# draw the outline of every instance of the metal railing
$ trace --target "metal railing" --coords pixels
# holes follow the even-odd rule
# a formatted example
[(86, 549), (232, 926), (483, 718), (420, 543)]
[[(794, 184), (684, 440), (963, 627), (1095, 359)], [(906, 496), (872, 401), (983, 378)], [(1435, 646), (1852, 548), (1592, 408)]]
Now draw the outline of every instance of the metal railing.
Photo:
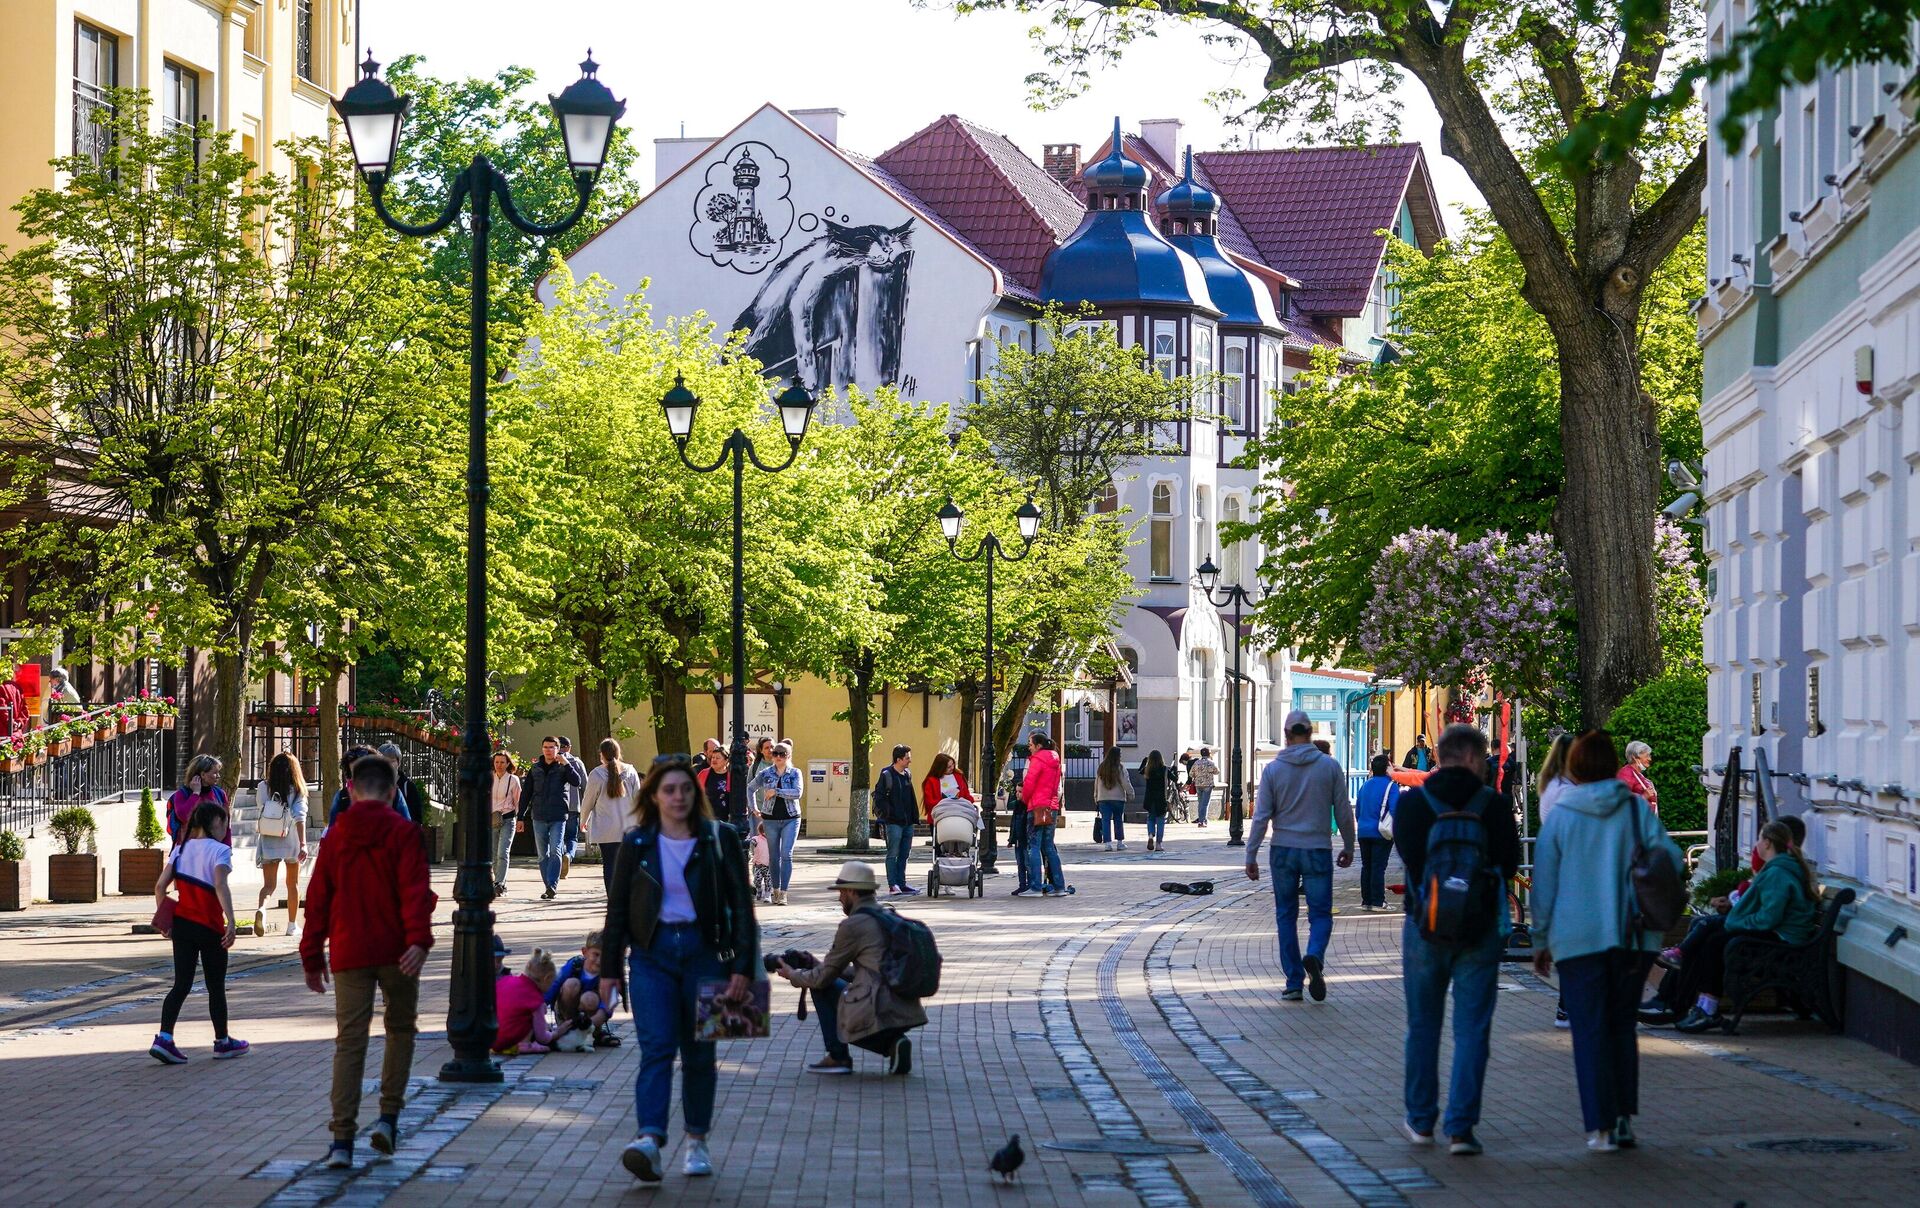
[[(249, 707), (241, 780), (262, 779), (273, 756), (284, 749), (294, 755), (310, 785), (320, 783), (320, 736), (317, 709), (299, 704), (271, 706), (258, 702)], [(338, 727), (341, 753), (356, 747), (376, 748), (390, 742), (401, 750), (401, 766), (407, 775), (429, 786), (434, 803), (446, 807), (456, 799), (458, 754), (403, 732), (401, 719), (344, 714)], [(412, 720), (419, 725), (427, 724), (428, 716), (423, 710)]]
[(144, 788), (152, 788), (157, 798), (167, 792), (162, 728), (132, 730), (107, 739), (90, 738), (85, 750), (75, 742), (65, 755), (49, 755), (44, 762), (11, 772), (0, 772), (0, 828), (28, 837), (56, 811), (71, 806), (120, 802)]

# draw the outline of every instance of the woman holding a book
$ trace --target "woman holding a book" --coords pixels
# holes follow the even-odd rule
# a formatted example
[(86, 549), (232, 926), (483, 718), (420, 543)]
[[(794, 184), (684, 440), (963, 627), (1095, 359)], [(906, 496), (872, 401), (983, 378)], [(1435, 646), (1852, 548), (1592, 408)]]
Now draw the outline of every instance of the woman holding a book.
[(623, 1166), (646, 1183), (661, 1180), (676, 1051), (680, 1057), (686, 1138), (683, 1172), (690, 1177), (714, 1173), (706, 1142), (718, 1085), (714, 1043), (693, 1038), (703, 987), (710, 1006), (715, 996), (741, 1003), (754, 995), (753, 979), (762, 977), (757, 928), (739, 831), (717, 822), (685, 759), (656, 762), (638, 791), (633, 828), (626, 833), (617, 855), (603, 931), (604, 970), (601, 984), (619, 988), (620, 961), (626, 960), (641, 1061), (636, 1083), (637, 1138), (622, 1153)]

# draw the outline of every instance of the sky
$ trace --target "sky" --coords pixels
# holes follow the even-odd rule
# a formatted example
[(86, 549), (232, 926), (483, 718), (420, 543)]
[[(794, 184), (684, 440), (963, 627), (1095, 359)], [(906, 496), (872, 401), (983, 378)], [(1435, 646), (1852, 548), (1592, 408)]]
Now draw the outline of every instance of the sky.
[[(1224, 146), (1231, 132), (1204, 97), (1229, 85), (1257, 92), (1262, 64), (1234, 50), (1204, 44), (1197, 31), (1169, 27), (1160, 37), (1132, 47), (1119, 65), (1099, 72), (1089, 93), (1053, 111), (1033, 111), (1024, 78), (1045, 64), (1027, 34), (1038, 15), (998, 12), (959, 17), (939, 6), (918, 7), (910, 0), (533, 0), (361, 0), (361, 45), (385, 63), (410, 52), (426, 56), (426, 70), (442, 77), (489, 75), (510, 64), (532, 68), (543, 92), (556, 92), (578, 76), (577, 64), (591, 46), (602, 79), (628, 104), (624, 120), (642, 148), (639, 178), (649, 188), (654, 180), (652, 139), (682, 135), (719, 137), (767, 100), (786, 109), (832, 107), (843, 110), (840, 145), (870, 155), (879, 153), (949, 112), (1006, 134), (1037, 162), (1043, 144), (1076, 142), (1090, 150), (1104, 139), (1116, 114), (1132, 132), (1143, 118), (1180, 118), (1185, 124), (1183, 138), (1200, 151)], [(1462, 171), (1438, 152), (1438, 119), (1417, 84), (1406, 87), (1402, 138), (1422, 142), (1450, 230), (1459, 230), (1458, 209), (1481, 201)], [(1260, 147), (1310, 143), (1268, 134)]]

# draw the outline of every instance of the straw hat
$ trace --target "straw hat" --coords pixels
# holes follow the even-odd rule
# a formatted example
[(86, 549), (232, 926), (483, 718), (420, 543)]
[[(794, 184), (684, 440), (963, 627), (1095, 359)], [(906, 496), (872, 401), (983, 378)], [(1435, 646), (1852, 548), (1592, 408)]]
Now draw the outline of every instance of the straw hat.
[(876, 892), (879, 886), (873, 867), (866, 862), (854, 860), (844, 862), (832, 887), (836, 889), (849, 889)]

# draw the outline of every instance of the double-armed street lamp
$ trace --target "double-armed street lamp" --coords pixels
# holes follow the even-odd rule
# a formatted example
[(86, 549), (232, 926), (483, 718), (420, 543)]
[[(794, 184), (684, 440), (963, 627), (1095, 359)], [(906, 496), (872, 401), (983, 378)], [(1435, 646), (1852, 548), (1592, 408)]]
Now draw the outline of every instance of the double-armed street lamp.
[(438, 216), (424, 223), (406, 223), (390, 213), (383, 201), (411, 98), (399, 96), (377, 76), (378, 66), (370, 54), (362, 65), (363, 77), (334, 103), (377, 214), (386, 226), (408, 236), (429, 237), (448, 229), (466, 208), (470, 226), (470, 341), (468, 418), (465, 721), (460, 768), (461, 861), (453, 890), (457, 901), (447, 1035), (454, 1054), (438, 1075), (447, 1082), (500, 1082), (503, 1076), (490, 1052), (497, 1030), (493, 972), (493, 887), (489, 854), (490, 764), (486, 703), (487, 557), (487, 351), (489, 238), (496, 200), (511, 227), (538, 239), (565, 233), (584, 215), (624, 106), (597, 77), (590, 51), (580, 79), (549, 100), (561, 130), (577, 199), (573, 211), (561, 221), (545, 225), (528, 220), (515, 207), (508, 179), (483, 155), (448, 184), (447, 198)]
[(717, 459), (701, 466), (688, 456), (688, 446), (700, 400), (685, 384), (682, 375), (676, 374), (675, 385), (661, 400), (670, 433), (683, 463), (696, 473), (710, 473), (732, 463), (732, 593), (731, 616), (733, 721), (729, 757), (728, 797), (730, 813), (736, 818), (745, 816), (748, 790), (746, 772), (750, 766), (744, 716), (746, 670), (745, 633), (743, 487), (744, 467), (749, 462), (764, 473), (777, 473), (794, 463), (817, 401), (796, 381), (774, 399), (790, 449), (785, 459), (775, 466), (762, 461), (750, 437), (737, 426), (726, 439)]
[(995, 833), (997, 778), (993, 725), (994, 663), (994, 632), (993, 607), (996, 561), (1017, 562), (1028, 557), (1039, 530), (1042, 514), (1030, 496), (1014, 514), (1022, 543), (1019, 554), (1009, 553), (996, 534), (990, 531), (981, 538), (972, 554), (960, 555), (957, 547), (965, 516), (950, 498), (936, 515), (953, 556), (961, 562), (984, 561), (986, 574), (985, 660), (986, 673), (983, 685), (984, 717), (982, 729), (981, 756), (985, 842), (981, 862), (983, 874), (997, 873), (997, 837)]
[(1244, 778), (1242, 770), (1241, 692), (1247, 681), (1241, 670), (1242, 638), (1242, 611), (1245, 604), (1259, 602), (1254, 595), (1237, 583), (1228, 585), (1223, 594), (1216, 596), (1220, 570), (1208, 556), (1197, 569), (1196, 576), (1203, 595), (1216, 610), (1231, 604), (1234, 609), (1232, 627), (1233, 661), (1231, 673), (1233, 688), (1229, 725), (1229, 846), (1244, 846)]

